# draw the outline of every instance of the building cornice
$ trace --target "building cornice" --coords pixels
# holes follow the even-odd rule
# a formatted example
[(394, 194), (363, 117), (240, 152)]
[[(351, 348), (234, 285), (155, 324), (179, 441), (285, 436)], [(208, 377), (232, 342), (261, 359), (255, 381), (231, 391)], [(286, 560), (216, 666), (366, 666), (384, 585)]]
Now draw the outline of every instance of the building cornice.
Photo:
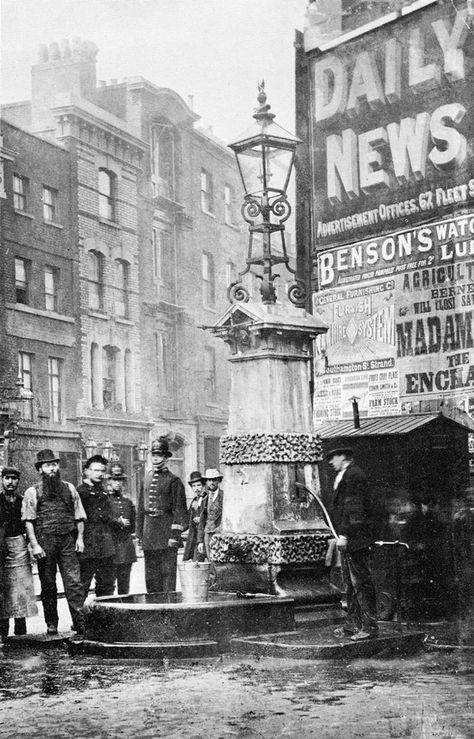
[(81, 99), (76, 101), (70, 94), (57, 99), (57, 103), (51, 110), (52, 114), (56, 121), (56, 138), (60, 140), (69, 137), (75, 138), (84, 144), (99, 148), (110, 155), (125, 161), (133, 167), (140, 167), (141, 158), (150, 147), (147, 143), (130, 133), (122, 124), (120, 120), (101, 108)]

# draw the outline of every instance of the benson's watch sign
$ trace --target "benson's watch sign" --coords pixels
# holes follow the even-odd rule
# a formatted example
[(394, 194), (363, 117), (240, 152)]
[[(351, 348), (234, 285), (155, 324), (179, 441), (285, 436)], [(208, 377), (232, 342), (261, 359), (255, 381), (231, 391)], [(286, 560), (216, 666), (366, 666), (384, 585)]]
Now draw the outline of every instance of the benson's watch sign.
[(444, 2), (410, 14), (355, 38), (310, 56), (314, 213), (316, 246), (355, 241), (373, 234), (418, 224), (474, 203), (473, 157), (474, 129), (473, 119), (474, 35), (465, 5), (458, 9)]

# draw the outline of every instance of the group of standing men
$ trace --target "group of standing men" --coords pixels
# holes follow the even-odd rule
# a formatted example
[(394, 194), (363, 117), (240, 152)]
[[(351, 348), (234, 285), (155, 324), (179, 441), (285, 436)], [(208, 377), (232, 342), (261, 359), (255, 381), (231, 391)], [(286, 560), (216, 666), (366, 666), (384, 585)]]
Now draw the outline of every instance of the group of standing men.
[(107, 476), (107, 459), (97, 454), (87, 460), (84, 467), (84, 482), (76, 489), (72, 484), (61, 479), (58, 457), (49, 448), (38, 452), (35, 465), (39, 475), (39, 481), (20, 495), (20, 470), (13, 467), (3, 467), (1, 474), (0, 507), (0, 637), (8, 636), (10, 618), (14, 618), (14, 634), (26, 634), (26, 618), (37, 614), (36, 600), (27, 543), (37, 564), (45, 622), (48, 636), (58, 634), (58, 619), (56, 575), (59, 568), (72, 621), (72, 629), (80, 636), (84, 631), (83, 603), (88, 594), (92, 578), (96, 577), (96, 596), (113, 595), (117, 579), (119, 593), (128, 592), (131, 566), (136, 557), (132, 536), (135, 522), (135, 510), (132, 502), (123, 495), (122, 487), (125, 476), (121, 465), (114, 462)]
[(182, 532), (189, 527), (184, 558), (197, 561), (209, 555), (209, 537), (220, 529), (223, 492), (218, 488), (223, 476), (216, 470), (207, 470), (205, 476), (193, 472), (189, 482), (196, 495), (188, 511), (183, 482), (166, 467), (171, 455), (167, 439), (161, 438), (151, 444), (152, 470), (146, 475), (139, 494), (137, 516), (133, 502), (123, 494), (124, 469), (117, 461), (107, 468), (107, 460), (99, 454), (91, 457), (85, 462), (83, 482), (77, 487), (61, 479), (58, 457), (49, 449), (38, 451), (35, 467), (39, 473), (39, 482), (28, 488), (22, 497), (19, 490), (20, 470), (5, 466), (1, 473), (0, 506), (0, 638), (9, 635), (9, 618), (14, 618), (14, 634), (26, 634), (26, 618), (37, 614), (37, 610), (28, 545), (37, 564), (47, 635), (57, 635), (58, 620), (56, 575), (59, 568), (72, 621), (72, 628), (79, 636), (84, 633), (84, 603), (94, 577), (96, 597), (113, 595), (116, 582), (119, 595), (129, 593), (131, 567), (136, 558), (133, 536), (135, 528), (144, 553), (146, 588), (148, 592), (168, 592), (176, 590), (177, 552), (182, 543)]

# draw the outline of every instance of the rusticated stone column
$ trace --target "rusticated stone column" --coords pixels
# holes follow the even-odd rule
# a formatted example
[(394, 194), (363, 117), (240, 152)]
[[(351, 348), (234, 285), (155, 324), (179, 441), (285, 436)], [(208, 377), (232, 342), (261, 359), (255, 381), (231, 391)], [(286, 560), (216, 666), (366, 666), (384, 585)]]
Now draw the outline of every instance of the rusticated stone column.
[(221, 438), (221, 462), (224, 478), (223, 531), (211, 539), (211, 555), (217, 574), (216, 590), (266, 592), (293, 596), (300, 600), (315, 600), (326, 591), (324, 559), (330, 534), (314, 501), (298, 493), (295, 483), (299, 481), (319, 491), (318, 463), (322, 455), (320, 439), (312, 434), (308, 362), (311, 357), (312, 339), (328, 328), (301, 308), (250, 302), (233, 304), (210, 330), (229, 344), (231, 351), (231, 389), (228, 434)]

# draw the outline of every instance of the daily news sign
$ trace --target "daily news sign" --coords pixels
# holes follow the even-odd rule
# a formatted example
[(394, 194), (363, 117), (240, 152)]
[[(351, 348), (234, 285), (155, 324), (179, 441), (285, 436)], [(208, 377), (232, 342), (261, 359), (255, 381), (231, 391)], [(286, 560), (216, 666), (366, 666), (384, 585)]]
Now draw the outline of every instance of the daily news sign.
[(310, 57), (312, 142), (313, 160), (314, 230), (317, 246), (360, 240), (370, 235), (413, 225), (451, 213), (455, 206), (474, 204), (473, 148), (474, 144), (474, 39), (465, 4), (442, 3), (407, 15), (356, 38)]

